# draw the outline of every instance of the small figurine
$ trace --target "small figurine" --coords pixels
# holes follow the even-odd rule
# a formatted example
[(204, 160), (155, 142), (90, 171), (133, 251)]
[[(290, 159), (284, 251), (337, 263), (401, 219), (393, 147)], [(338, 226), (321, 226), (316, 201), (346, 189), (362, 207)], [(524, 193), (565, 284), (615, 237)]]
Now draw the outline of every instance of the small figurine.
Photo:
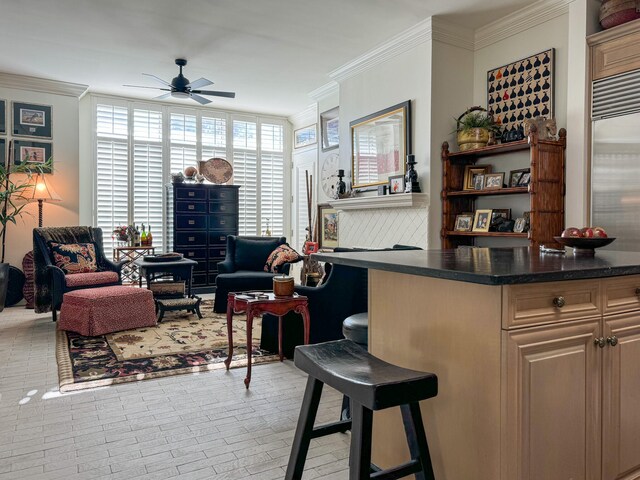
[(415, 160), (415, 155), (409, 154), (407, 157), (407, 172), (405, 178), (405, 193), (420, 193), (421, 191), (420, 186), (418, 182), (418, 175), (415, 169), (415, 164), (417, 163)]

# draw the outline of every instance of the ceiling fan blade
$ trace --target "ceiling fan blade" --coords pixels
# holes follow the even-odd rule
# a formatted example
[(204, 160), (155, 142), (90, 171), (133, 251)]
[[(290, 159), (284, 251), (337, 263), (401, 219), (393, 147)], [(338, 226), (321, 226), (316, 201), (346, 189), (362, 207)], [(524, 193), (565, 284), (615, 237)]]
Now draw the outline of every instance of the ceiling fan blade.
[(200, 78), (190, 83), (185, 87), (187, 87), (192, 89), (196, 89), (210, 85), (213, 85), (213, 82), (205, 78)]
[(167, 93), (153, 98), (154, 99), (166, 99), (171, 97), (171, 93)]
[(142, 73), (142, 75), (152, 78), (159, 82), (165, 86), (171, 87), (172, 85), (164, 80), (154, 75), (145, 73)]
[(212, 102), (211, 101), (211, 100), (205, 98), (192, 92), (191, 91), (190, 97), (195, 100), (202, 105), (204, 105)]
[(192, 90), (192, 93), (200, 94), (205, 95), (209, 95), (222, 97), (235, 98), (235, 92), (212, 91), (202, 90)]
[(125, 87), (144, 88), (158, 90), (165, 91), (169, 91), (171, 90), (167, 88), (163, 88), (157, 87), (148, 86), (132, 85), (126, 84), (122, 86), (126, 86)]

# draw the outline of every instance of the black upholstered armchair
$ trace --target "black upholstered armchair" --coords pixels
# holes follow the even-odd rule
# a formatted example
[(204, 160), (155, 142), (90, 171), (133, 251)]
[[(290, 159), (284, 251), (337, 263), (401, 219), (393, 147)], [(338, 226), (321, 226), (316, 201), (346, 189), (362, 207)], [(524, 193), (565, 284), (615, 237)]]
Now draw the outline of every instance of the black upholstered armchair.
[[(61, 306), (64, 293), (74, 290), (101, 287), (121, 284), (121, 269), (125, 262), (115, 263), (108, 259), (104, 253), (102, 230), (98, 228), (88, 227), (55, 227), (51, 228), (38, 228), (33, 230), (34, 263), (35, 275), (35, 312), (40, 313), (52, 311), (53, 321), (57, 319), (57, 311)], [(50, 241), (61, 244), (84, 243), (94, 243), (96, 254), (97, 272), (67, 274), (54, 263), (50, 245)]]
[(286, 242), (286, 237), (266, 237), (238, 236), (228, 235), (225, 261), (218, 263), (218, 275), (216, 279), (216, 292), (214, 304), (214, 312), (221, 313), (226, 312), (227, 300), (228, 293), (251, 290), (272, 290), (272, 277), (279, 273), (288, 273), (290, 265), (285, 264), (279, 268), (278, 272), (274, 273), (264, 271), (264, 267), (271, 252)]

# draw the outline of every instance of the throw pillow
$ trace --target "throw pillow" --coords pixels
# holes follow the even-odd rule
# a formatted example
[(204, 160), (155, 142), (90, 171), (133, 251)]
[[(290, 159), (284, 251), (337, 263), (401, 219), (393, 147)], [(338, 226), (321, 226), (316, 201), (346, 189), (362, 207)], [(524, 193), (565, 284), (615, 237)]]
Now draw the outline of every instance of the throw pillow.
[(264, 267), (264, 271), (275, 273), (277, 273), (280, 267), (286, 263), (294, 263), (303, 259), (303, 257), (286, 243), (279, 246), (270, 254)]
[(62, 244), (51, 242), (50, 246), (55, 265), (63, 270), (65, 274), (84, 273), (96, 272), (98, 270), (97, 265), (97, 259), (95, 247), (93, 243)]

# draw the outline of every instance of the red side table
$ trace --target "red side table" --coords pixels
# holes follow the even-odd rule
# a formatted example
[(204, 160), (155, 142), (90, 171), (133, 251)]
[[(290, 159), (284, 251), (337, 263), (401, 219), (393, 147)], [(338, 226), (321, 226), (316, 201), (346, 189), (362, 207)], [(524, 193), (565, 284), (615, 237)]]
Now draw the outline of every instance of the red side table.
[(229, 293), (227, 305), (227, 325), (229, 348), (228, 356), (224, 363), (228, 371), (232, 359), (233, 351), (233, 334), (232, 323), (233, 315), (246, 312), (247, 332), (247, 354), (248, 358), (247, 375), (244, 381), (247, 390), (251, 381), (252, 353), (252, 329), (254, 317), (261, 317), (265, 312), (279, 317), (278, 337), (279, 357), (283, 362), (282, 343), (282, 316), (291, 311), (303, 315), (304, 344), (309, 344), (310, 318), (308, 308), (308, 297), (296, 294), (286, 297), (278, 297), (272, 292), (263, 292), (259, 299), (251, 295), (240, 293)]

